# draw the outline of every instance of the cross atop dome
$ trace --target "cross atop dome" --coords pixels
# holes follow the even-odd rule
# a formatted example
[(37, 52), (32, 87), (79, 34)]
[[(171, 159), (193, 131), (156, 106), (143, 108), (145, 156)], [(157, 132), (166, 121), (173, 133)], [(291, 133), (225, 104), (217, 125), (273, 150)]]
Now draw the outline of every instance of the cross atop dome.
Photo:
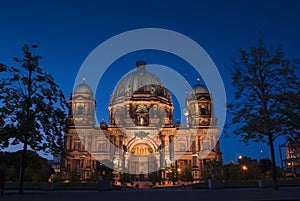
[(137, 61), (136, 64), (137, 69), (140, 70), (145, 70), (146, 65), (146, 61)]

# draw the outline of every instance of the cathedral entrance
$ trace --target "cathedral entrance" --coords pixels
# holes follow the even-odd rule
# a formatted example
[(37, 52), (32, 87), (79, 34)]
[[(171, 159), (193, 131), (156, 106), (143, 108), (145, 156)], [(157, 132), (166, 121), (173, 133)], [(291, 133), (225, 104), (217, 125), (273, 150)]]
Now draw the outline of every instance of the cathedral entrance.
[(142, 143), (135, 145), (131, 150), (131, 155), (128, 162), (128, 167), (130, 174), (136, 175), (135, 176), (135, 180), (143, 181), (144, 180), (148, 178), (148, 173), (150, 173), (157, 170), (157, 166), (158, 162), (157, 162), (155, 154), (154, 155), (153, 150), (149, 145)]

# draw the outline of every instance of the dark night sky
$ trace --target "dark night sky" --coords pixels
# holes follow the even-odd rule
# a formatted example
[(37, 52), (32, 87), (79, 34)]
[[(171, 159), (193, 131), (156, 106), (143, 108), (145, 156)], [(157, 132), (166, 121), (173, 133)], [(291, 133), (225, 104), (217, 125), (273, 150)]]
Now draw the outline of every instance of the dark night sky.
[[(84, 60), (94, 48), (111, 37), (120, 33), (134, 29), (145, 28), (160, 28), (172, 30), (185, 35), (194, 40), (205, 49), (212, 59), (217, 67), (223, 80), (228, 101), (233, 99), (233, 90), (231, 86), (230, 67), (230, 57), (236, 57), (239, 48), (245, 48), (256, 44), (258, 36), (263, 36), (266, 42), (274, 44), (282, 43), (289, 58), (300, 57), (300, 22), (299, 1), (276, 1), (272, 0), (258, 1), (159, 1), (155, 0), (147, 1), (103, 1), (81, 0), (68, 1), (48, 0), (42, 1), (26, 0), (0, 1), (0, 61), (13, 66), (12, 57), (21, 55), (20, 48), (25, 44), (39, 44), (38, 52), (42, 57), (41, 64), (45, 71), (49, 72), (60, 86), (68, 99), (73, 87), (74, 81), (78, 71)], [(97, 102), (97, 117), (107, 119), (107, 106), (109, 102), (109, 96), (118, 80), (127, 72), (133, 68), (136, 60), (145, 60), (149, 63), (156, 63), (171, 66), (183, 75), (183, 66), (187, 65), (183, 60), (167, 54), (157, 52), (141, 51), (124, 56), (114, 63), (99, 85), (96, 96)], [(251, 144), (247, 147), (234, 136), (227, 138), (221, 135), (221, 146), (225, 162), (236, 161), (239, 155), (246, 155), (254, 158), (269, 157), (268, 147), (264, 144)], [(189, 80), (191, 85), (195, 85), (197, 75), (189, 71)], [(178, 110), (175, 115), (181, 115)], [(278, 148), (276, 148), (278, 157)]]

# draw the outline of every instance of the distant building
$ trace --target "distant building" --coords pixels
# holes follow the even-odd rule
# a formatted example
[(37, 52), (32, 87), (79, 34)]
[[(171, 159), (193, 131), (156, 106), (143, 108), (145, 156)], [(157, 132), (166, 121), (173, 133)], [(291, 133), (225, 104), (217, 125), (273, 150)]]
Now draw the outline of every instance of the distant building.
[(188, 126), (181, 126), (180, 122), (174, 123), (173, 117), (174, 109), (171, 94), (157, 76), (147, 71), (145, 62), (137, 62), (137, 67), (135, 71), (128, 74), (120, 81), (112, 95), (108, 106), (109, 116), (109, 122), (101, 122), (99, 126), (95, 126), (95, 113), (96, 103), (92, 89), (85, 83), (78, 85), (71, 96), (69, 101), (68, 132), (64, 135), (65, 150), (69, 155), (62, 160), (61, 169), (65, 179), (69, 179), (70, 175), (77, 173), (82, 181), (87, 180), (95, 170), (96, 162), (110, 161), (115, 174), (124, 171), (130, 173), (135, 180), (142, 180), (148, 178), (148, 173), (159, 170), (163, 179), (167, 180), (168, 174), (172, 171), (182, 171), (188, 168), (192, 173), (193, 180), (198, 181), (202, 179), (205, 162), (211, 160), (221, 161), (222, 157), (219, 142), (219, 130), (213, 108), (213, 101), (206, 87), (198, 83), (187, 98), (186, 103), (187, 108), (184, 112), (187, 118)]
[(51, 168), (53, 168), (53, 169), (55, 173), (55, 174), (59, 174), (61, 169), (61, 159), (60, 155), (53, 155), (53, 159), (52, 160), (48, 160), (48, 163)]
[(288, 146), (285, 147), (286, 157), (286, 159), (284, 159), (282, 164), (284, 169), (285, 176), (288, 177), (300, 177), (300, 151), (299, 142), (290, 142)]

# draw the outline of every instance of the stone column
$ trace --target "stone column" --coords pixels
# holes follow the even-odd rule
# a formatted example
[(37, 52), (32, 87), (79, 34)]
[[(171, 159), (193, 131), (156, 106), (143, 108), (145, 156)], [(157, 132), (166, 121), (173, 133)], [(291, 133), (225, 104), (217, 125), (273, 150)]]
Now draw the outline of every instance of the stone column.
[(109, 143), (110, 149), (110, 160), (112, 161), (114, 157), (114, 136), (110, 136), (110, 145)]
[(125, 108), (125, 112), (126, 114), (125, 113), (126, 118), (130, 118), (130, 107), (129, 103), (128, 103)]
[(65, 143), (65, 147), (66, 151), (69, 151), (71, 149), (70, 144), (70, 138), (67, 134), (66, 137), (64, 139)]
[(84, 136), (82, 142), (82, 149), (80, 150), (85, 151), (86, 151), (87, 147), (87, 138), (88, 137)]
[(161, 136), (161, 143), (160, 158), (160, 166), (161, 168), (165, 168), (165, 136)]
[(198, 149), (197, 147), (198, 152), (201, 151), (201, 137), (199, 135), (197, 138)]
[(118, 146), (119, 150), (119, 154), (120, 164), (121, 162), (120, 167), (123, 167), (123, 137), (121, 136), (119, 136)]
[(123, 168), (126, 169), (126, 167), (128, 171), (130, 171), (129, 168), (130, 168), (129, 165), (130, 154), (128, 153), (124, 153), (124, 161)]
[(191, 137), (192, 143), (191, 141), (192, 145), (192, 164), (191, 164), (193, 168), (197, 166), (197, 159), (196, 144), (196, 139), (197, 139), (195, 135), (192, 135)]
[(174, 137), (175, 136), (171, 135), (169, 137), (169, 151), (170, 159), (172, 162), (173, 164), (174, 160)]
[(204, 173), (204, 163), (203, 159), (200, 159), (200, 178), (202, 178)]
[[(114, 143), (115, 147), (117, 147), (118, 149), (119, 145), (119, 136), (116, 135), (114, 138)], [(116, 149), (114, 151), (114, 155), (118, 154), (119, 153), (115, 151)]]
[(74, 149), (73, 139), (73, 135), (72, 135), (70, 136), (69, 137), (69, 144), (70, 148), (69, 146), (70, 150), (72, 150)]

